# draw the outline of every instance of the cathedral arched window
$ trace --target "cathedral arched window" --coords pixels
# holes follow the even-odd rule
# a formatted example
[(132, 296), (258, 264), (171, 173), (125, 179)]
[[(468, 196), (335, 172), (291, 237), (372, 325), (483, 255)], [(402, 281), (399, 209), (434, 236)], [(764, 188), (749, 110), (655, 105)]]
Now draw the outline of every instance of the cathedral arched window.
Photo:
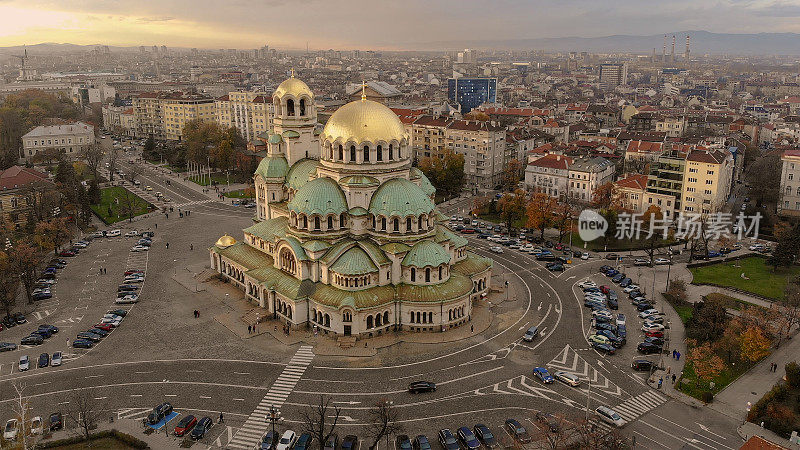
[(306, 114), (306, 108), (305, 99), (301, 99), (299, 103), (300, 109), (299, 115), (301, 116), (305, 116)]
[(379, 161), (383, 161), (383, 153), (382, 146), (380, 145), (377, 146), (376, 160)]
[(348, 162), (355, 162), (356, 160), (356, 148), (353, 144), (350, 148), (350, 161)]
[(344, 228), (346, 225), (346, 217), (344, 213), (341, 213), (339, 221), (340, 219), (339, 226), (340, 228)]
[(393, 221), (393, 231), (398, 232), (399, 230), (399, 220), (398, 218), (394, 218)]
[(411, 217), (407, 217), (406, 220), (406, 232), (411, 232), (412, 230), (412, 219)]
[(327, 221), (327, 226), (328, 230), (333, 229), (333, 216), (328, 216)]
[(430, 282), (430, 277), (431, 271), (430, 273), (430, 268), (426, 268), (425, 271), (425, 282)]
[(370, 154), (369, 147), (365, 145), (363, 148), (363, 160), (366, 162), (370, 161)]
[(390, 143), (389, 148), (388, 158), (390, 161), (393, 160), (393, 145), (391, 144)]
[(287, 115), (290, 116), (294, 116), (295, 114), (295, 109), (294, 102), (292, 99), (288, 99), (286, 105), (287, 103)]
[(414, 282), (415, 282), (416, 276), (416, 272), (415, 268), (411, 268), (410, 273), (411, 281)]
[(338, 147), (338, 160), (341, 161), (344, 159), (343, 154), (343, 147), (344, 146), (340, 145)]
[(307, 229), (308, 227), (308, 221), (306, 216), (303, 216), (302, 221), (302, 227), (303, 229)]
[(381, 229), (382, 231), (386, 231), (386, 219), (387, 218), (383, 217), (381, 219)]
[(439, 274), (438, 275), (440, 281), (443, 277), (443, 268), (440, 266), (438, 270)]
[(320, 219), (317, 215), (317, 217), (314, 217), (314, 226), (315, 230), (320, 230), (321, 225), (320, 223)]
[(384, 311), (383, 322), (384, 324), (388, 324), (389, 322), (389, 313), (387, 310), (385, 313)]

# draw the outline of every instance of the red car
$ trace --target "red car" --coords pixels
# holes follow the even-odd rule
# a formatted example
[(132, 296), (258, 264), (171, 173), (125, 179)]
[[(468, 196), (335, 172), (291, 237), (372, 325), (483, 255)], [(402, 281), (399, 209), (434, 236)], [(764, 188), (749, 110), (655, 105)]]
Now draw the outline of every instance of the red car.
[(76, 256), (76, 253), (72, 250), (62, 250), (58, 255), (62, 257), (72, 257)]
[(196, 425), (197, 421), (196, 417), (192, 415), (184, 416), (176, 426), (174, 430), (174, 435), (179, 437), (184, 435), (190, 431)]
[(562, 243), (558, 243), (553, 247), (557, 250), (562, 250), (564, 247)]
[(109, 331), (113, 330), (113, 328), (111, 324), (107, 323), (101, 323), (94, 325), (94, 328), (97, 328), (105, 331)]
[(648, 337), (652, 337), (663, 338), (664, 336), (663, 332), (661, 331), (649, 331), (644, 334)]
[(604, 294), (608, 294), (610, 290), (609, 286), (605, 285), (601, 285), (599, 288), (600, 292)]
[(134, 274), (144, 274), (144, 272), (143, 270), (135, 269), (129, 269), (131, 270), (127, 270), (124, 274), (126, 276)]

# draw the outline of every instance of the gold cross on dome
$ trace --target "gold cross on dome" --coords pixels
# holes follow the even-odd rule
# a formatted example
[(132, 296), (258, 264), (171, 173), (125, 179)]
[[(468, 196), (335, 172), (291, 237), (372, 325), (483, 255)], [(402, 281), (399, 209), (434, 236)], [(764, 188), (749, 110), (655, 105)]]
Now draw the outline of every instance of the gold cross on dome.
[(294, 78), (295, 74), (294, 72), (294, 68), (292, 66), (291, 71), (291, 78)]
[(362, 80), (362, 93), (361, 100), (364, 101), (367, 99), (366, 93), (365, 90), (366, 86), (366, 82)]

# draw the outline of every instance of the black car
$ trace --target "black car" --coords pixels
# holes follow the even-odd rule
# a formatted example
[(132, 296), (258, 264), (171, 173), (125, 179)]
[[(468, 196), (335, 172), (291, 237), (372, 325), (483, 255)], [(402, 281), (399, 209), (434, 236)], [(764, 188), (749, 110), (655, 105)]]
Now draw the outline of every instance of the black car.
[(48, 353), (41, 353), (38, 359), (37, 367), (40, 368), (48, 367), (50, 364), (50, 357)]
[(652, 361), (644, 359), (634, 359), (631, 364), (631, 368), (636, 371), (650, 371), (654, 368), (654, 364)]
[(664, 342), (664, 338), (654, 337), (645, 337), (644, 342), (653, 344), (654, 345), (663, 346)]
[(409, 393), (413, 393), (432, 392), (436, 391), (436, 384), (432, 382), (424, 381), (417, 381), (409, 384), (408, 389)]
[(485, 424), (479, 424), (474, 425), (473, 431), (475, 435), (487, 448), (491, 448), (495, 446), (497, 441), (492, 433)]
[(91, 341), (83, 339), (75, 339), (72, 344), (73, 348), (81, 348), (88, 349), (93, 347), (94, 343)]
[(635, 289), (628, 294), (630, 299), (634, 299), (637, 297), (642, 296), (641, 290)]
[(410, 438), (406, 435), (398, 435), (395, 442), (395, 446), (397, 450), (412, 450), (412, 446)]
[(15, 313), (13, 316), (14, 321), (19, 325), (27, 323), (26, 317), (21, 313)]
[(560, 263), (548, 263), (546, 266), (547, 269), (554, 272), (558, 271), (562, 273), (565, 269), (565, 267)]
[(560, 428), (560, 424), (557, 418), (553, 414), (540, 411), (536, 413), (536, 420), (540, 423), (544, 425), (550, 432), (555, 433), (559, 432)]
[(597, 330), (597, 334), (607, 337), (615, 348), (619, 348), (625, 345), (626, 339), (620, 337), (615, 333), (609, 330)]
[(94, 333), (88, 332), (82, 332), (77, 334), (77, 339), (86, 340), (88, 340), (92, 342), (99, 342), (102, 338), (103, 337), (99, 335)]
[(606, 323), (594, 323), (594, 328), (598, 330), (608, 330), (612, 332), (616, 332), (616, 327), (614, 324)]
[[(358, 446), (358, 438), (354, 435), (346, 435), (342, 441), (341, 446), (341, 450), (355, 450)], [(408, 449), (410, 450), (410, 445)]]
[(309, 433), (302, 433), (297, 440), (292, 450), (310, 450), (313, 439), (312, 435)]
[(617, 301), (616, 297), (612, 298), (609, 296), (607, 300), (607, 304), (610, 309), (617, 310), (619, 307), (618, 301)]
[(644, 301), (644, 302), (637, 303), (636, 306), (638, 312), (642, 312), (652, 308), (652, 304), (648, 302)]
[(515, 419), (506, 419), (505, 426), (509, 434), (516, 440), (521, 443), (527, 443), (531, 442), (531, 438), (526, 429)]
[(647, 354), (658, 353), (662, 351), (662, 346), (653, 344), (648, 342), (643, 342), (637, 345), (637, 349), (640, 353)]
[(605, 274), (608, 270), (612, 269), (612, 267), (607, 265), (603, 265), (599, 267), (598, 272), (603, 273)]
[(137, 291), (141, 288), (137, 285), (133, 284), (122, 284), (118, 286), (118, 292), (125, 291)]
[(52, 333), (49, 329), (45, 328), (46, 329), (38, 329), (31, 332), (31, 335), (38, 335), (42, 337), (43, 339), (47, 339), (51, 337)]
[(628, 286), (632, 283), (632, 281), (628, 276), (620, 281), (619, 286), (622, 288), (624, 288)]
[(42, 291), (44, 292), (39, 292), (33, 293), (31, 297), (33, 301), (37, 301), (44, 300), (52, 298), (52, 293), (49, 291)]
[(414, 440), (412, 444), (414, 450), (431, 450), (432, 448), (428, 439), (426, 435), (417, 435)]
[(43, 344), (44, 340), (45, 339), (41, 336), (37, 334), (32, 334), (20, 340), (21, 345), (39, 345)]
[(211, 427), (212, 427), (213, 423), (211, 418), (206, 416), (199, 420), (195, 426), (190, 433), (190, 437), (195, 440), (202, 439)]
[(598, 343), (596, 342), (592, 342), (591, 345), (594, 349), (602, 353), (609, 354), (607, 355), (612, 355), (616, 352), (615, 351), (614, 347), (611, 345)]
[(441, 429), (438, 433), (439, 441), (443, 449), (448, 450), (460, 450), (459, 444), (449, 429)]
[(476, 437), (472, 431), (467, 427), (460, 427), (457, 431), (457, 435), (459, 440), (465, 449), (469, 450), (477, 450), (481, 445), (480, 441)]
[(92, 328), (86, 331), (89, 333), (93, 333), (98, 335), (102, 337), (104, 337), (108, 336), (109, 332), (98, 328)]
[(618, 255), (614, 253), (610, 253), (605, 256), (605, 259), (610, 260), (614, 260), (618, 259)]
[(610, 279), (615, 283), (618, 283), (622, 281), (625, 277), (623, 273), (619, 273), (615, 275)]
[(617, 327), (616, 334), (621, 338), (625, 340), (627, 336), (626, 325), (622, 324), (618, 324)]
[(10, 328), (16, 326), (16, 321), (10, 316), (6, 316), (3, 320), (3, 324), (6, 328)]
[(113, 310), (107, 311), (108, 314), (112, 314), (117, 315), (121, 317), (125, 317), (126, 316), (128, 311), (123, 309), (116, 309), (118, 310)]
[(164, 402), (153, 409), (153, 410), (148, 416), (147, 420), (149, 424), (153, 425), (158, 423), (162, 420), (167, 416), (172, 413), (173, 409), (172, 405), (168, 402)]
[(270, 430), (263, 436), (260, 445), (260, 450), (271, 450), (275, 448), (277, 444), (278, 440), (278, 434)]
[(572, 251), (572, 256), (575, 258), (580, 258), (582, 254), (580, 251), (574, 251), (573, 253)]
[(49, 422), (49, 427), (50, 431), (54, 431), (59, 430), (63, 428), (63, 415), (59, 412), (55, 412), (50, 415)]
[(334, 433), (333, 433), (328, 439), (324, 446), (324, 450), (336, 450), (338, 446), (338, 434)]

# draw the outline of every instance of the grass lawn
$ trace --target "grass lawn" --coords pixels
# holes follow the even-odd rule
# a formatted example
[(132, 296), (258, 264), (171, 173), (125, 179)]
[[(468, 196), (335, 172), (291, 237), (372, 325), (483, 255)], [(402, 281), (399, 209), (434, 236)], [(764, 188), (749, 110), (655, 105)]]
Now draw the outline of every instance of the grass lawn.
[(228, 198), (253, 198), (255, 197), (251, 194), (247, 193), (242, 189), (224, 193), (223, 195)]
[[(766, 265), (766, 259), (758, 257), (752, 257), (739, 260), (690, 269), (693, 275), (692, 283), (703, 284), (711, 284), (726, 287), (731, 287), (772, 299), (783, 299), (789, 277), (797, 277), (800, 273), (800, 266), (793, 266), (789, 268), (779, 268), (773, 272), (772, 267)], [(742, 278), (742, 272), (750, 279)]]
[[(645, 239), (634, 240), (626, 239), (616, 240), (618, 239), (608, 239), (607, 247), (603, 238), (588, 242), (586, 248), (591, 251), (623, 251), (649, 248), (650, 243)], [(578, 233), (574, 231), (573, 236), (573, 245), (577, 247), (583, 248), (584, 242), (580, 237)], [(674, 240), (659, 240), (656, 247), (665, 247), (669, 245), (675, 245), (679, 243)]]
[(717, 293), (710, 293), (705, 296), (705, 299), (719, 301), (727, 309), (731, 309), (739, 311), (743, 310), (746, 307), (753, 307), (760, 308), (766, 310), (763, 306), (753, 304), (740, 299), (723, 294)]
[[(679, 388), (679, 390), (695, 398), (700, 399), (703, 392), (709, 390), (715, 394), (715, 395), (725, 387), (756, 364), (758, 363), (746, 361), (741, 362), (736, 365), (726, 365), (726, 367), (718, 376), (713, 379), (714, 385), (714, 389), (709, 389), (709, 384), (703, 381), (696, 382), (697, 378), (691, 363), (685, 365)], [(685, 356), (681, 355), (682, 359)]]
[[(478, 220), (495, 223), (496, 224), (500, 224), (505, 225), (505, 221), (502, 220), (499, 213), (492, 213), (490, 214), (481, 214), (478, 216)], [(515, 221), (514, 225), (517, 229), (526, 227), (526, 218)]]
[[(103, 220), (109, 224), (114, 223), (128, 219), (128, 214), (124, 210), (128, 202), (126, 199), (128, 195), (133, 197), (133, 217), (144, 214), (150, 211), (150, 207), (149, 203), (129, 191), (125, 188), (120, 186), (106, 188), (101, 190), (101, 200), (100, 204), (91, 206), (94, 212)], [(109, 215), (109, 207), (111, 211)]]
[(122, 441), (111, 437), (104, 437), (87, 442), (77, 443), (54, 447), (55, 448), (66, 450), (81, 450), (85, 449), (106, 450), (117, 450), (119, 449), (124, 450), (135, 449), (135, 447), (128, 445)]
[(679, 316), (683, 324), (686, 325), (693, 316), (693, 306), (676, 306), (674, 308)]

